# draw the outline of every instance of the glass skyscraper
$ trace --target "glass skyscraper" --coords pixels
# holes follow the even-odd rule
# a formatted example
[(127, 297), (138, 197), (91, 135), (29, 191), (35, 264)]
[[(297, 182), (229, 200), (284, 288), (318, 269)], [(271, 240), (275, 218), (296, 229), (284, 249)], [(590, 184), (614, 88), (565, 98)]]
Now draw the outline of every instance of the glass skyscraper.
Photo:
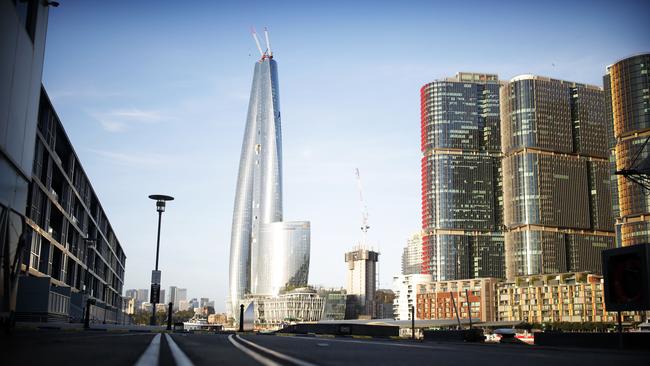
[(310, 227), (309, 222), (282, 222), (282, 146), (277, 63), (268, 49), (255, 65), (247, 119), (241, 154), (233, 215), (230, 250), (229, 293), (228, 307), (231, 315), (238, 314), (239, 306), (248, 295), (258, 295), (271, 296), (279, 294), (280, 290), (307, 285), (309, 261)]
[(503, 163), (504, 221), (507, 230), (505, 237), (507, 277), (564, 272), (591, 271), (597, 273), (601, 271), (600, 251), (614, 247), (614, 230), (611, 199), (606, 128), (607, 124), (603, 90), (599, 87), (529, 75), (514, 78), (500, 89)]
[(421, 149), (423, 154), (422, 163), (422, 273), (431, 274), (434, 281), (453, 280), (480, 277), (504, 277), (502, 217), (501, 158), (499, 123), (499, 83), (497, 75), (470, 73), (459, 73), (455, 77), (429, 83), (421, 87)]
[[(650, 135), (650, 54), (646, 53), (620, 60), (607, 68), (607, 73), (604, 77), (605, 96), (609, 103), (608, 107), (610, 127), (611, 171), (613, 173), (618, 170), (634, 170), (647, 175), (650, 170), (650, 147), (646, 142)], [(620, 245), (625, 246), (650, 242), (650, 195), (640, 185), (621, 175), (613, 175), (612, 191), (617, 204), (615, 213), (618, 241)]]

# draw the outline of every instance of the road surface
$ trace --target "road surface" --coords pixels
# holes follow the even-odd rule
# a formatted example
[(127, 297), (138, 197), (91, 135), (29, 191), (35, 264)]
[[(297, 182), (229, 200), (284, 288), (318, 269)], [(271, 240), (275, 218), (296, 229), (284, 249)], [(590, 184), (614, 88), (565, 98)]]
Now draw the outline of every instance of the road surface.
[(13, 336), (0, 338), (1, 365), (135, 365), (140, 366), (171, 365), (185, 366), (216, 365), (295, 365), (302, 366), (325, 365), (457, 365), (518, 365), (527, 366), (542, 365), (546, 366), (647, 365), (650, 359), (650, 345), (648, 352), (589, 349), (570, 349), (544, 348), (524, 345), (443, 343), (366, 339), (305, 337), (243, 334), (142, 333), (130, 332), (54, 331), (18, 331)]

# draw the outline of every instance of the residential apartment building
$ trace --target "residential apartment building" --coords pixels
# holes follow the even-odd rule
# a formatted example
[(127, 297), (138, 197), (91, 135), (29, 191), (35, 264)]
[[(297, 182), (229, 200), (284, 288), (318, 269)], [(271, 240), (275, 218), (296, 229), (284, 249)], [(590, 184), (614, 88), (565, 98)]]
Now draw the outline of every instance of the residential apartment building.
[[(608, 118), (611, 127), (610, 143), (612, 167), (611, 171), (614, 182), (612, 189), (615, 205), (614, 215), (617, 221), (616, 228), (618, 243), (623, 246), (650, 242), (650, 199), (647, 191), (650, 187), (650, 183), (647, 179), (650, 174), (650, 147), (648, 143), (650, 136), (650, 52), (626, 58), (608, 66), (607, 73), (604, 77), (605, 95), (608, 102), (607, 106)], [(614, 175), (615, 171), (624, 171), (625, 175)]]
[(417, 295), (417, 319), (453, 319), (457, 317), (461, 319), (479, 319), (483, 322), (491, 322), (496, 320), (497, 307), (496, 296), (497, 285), (501, 280), (494, 278), (480, 278), (473, 279), (433, 282), (420, 284)]
[[(45, 90), (42, 87), (33, 159), (32, 180), (29, 191), (26, 223), (33, 231), (29, 255), (24, 258), (17, 305), (17, 318), (28, 320), (81, 320), (86, 298), (94, 299), (95, 303), (90, 310), (93, 321), (112, 323), (123, 321), (123, 300), (122, 296), (126, 257), (102, 206), (56, 113)], [(48, 304), (57, 304), (56, 309)]]
[[(414, 274), (412, 275), (401, 275), (393, 277), (393, 290), (394, 294), (393, 311), (393, 315), (396, 320), (412, 320), (411, 309), (415, 307), (417, 303), (417, 295), (421, 285), (431, 282), (433, 279), (431, 274)], [(416, 319), (418, 319), (416, 313)]]
[(500, 89), (501, 113), (501, 145), (504, 156), (503, 161), (504, 222), (507, 229), (505, 236), (507, 278), (513, 280), (516, 276), (584, 271), (601, 273), (601, 250), (614, 247), (614, 236), (607, 142), (607, 123), (603, 90), (599, 87), (529, 75), (524, 75), (512, 79)]
[(421, 163), (422, 183), (422, 273), (432, 274), (434, 281), (440, 281), (484, 277), (505, 277), (502, 212), (500, 120), (499, 105), (499, 81), (497, 75), (474, 73), (459, 73), (454, 77), (425, 84), (420, 90), (421, 110), (421, 150), (423, 155)]
[(407, 244), (403, 251), (402, 258), (402, 275), (417, 274), (421, 273), (422, 267), (422, 232), (414, 233), (410, 238), (407, 239)]
[[(498, 321), (522, 321), (532, 323), (567, 322), (616, 322), (616, 312), (606, 313), (603, 291), (603, 281), (602, 276), (585, 272), (575, 272), (541, 275), (523, 276), (517, 277), (514, 281), (501, 283), (497, 285), (498, 299)], [(624, 313), (624, 321), (640, 321), (640, 315), (632, 313)]]
[(16, 257), (22, 255), (24, 247), (29, 246), (30, 227), (25, 223), (28, 194), (31, 181), (39, 102), (48, 19), (49, 5), (45, 2), (34, 0), (27, 1), (0, 1), (0, 78), (0, 175), (2, 182), (0, 186), (0, 252), (0, 325), (12, 324), (11, 315), (15, 309), (18, 280), (21, 260)]

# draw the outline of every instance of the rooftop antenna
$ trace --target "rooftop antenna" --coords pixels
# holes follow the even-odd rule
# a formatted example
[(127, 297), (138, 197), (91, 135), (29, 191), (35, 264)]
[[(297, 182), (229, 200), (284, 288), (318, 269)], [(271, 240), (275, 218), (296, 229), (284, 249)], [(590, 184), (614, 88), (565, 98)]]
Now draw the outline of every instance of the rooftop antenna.
[(268, 57), (271, 58), (273, 57), (273, 52), (272, 54), (271, 46), (270, 42), (269, 37), (268, 27), (265, 27), (264, 30), (265, 38), (267, 49)]
[(260, 53), (262, 59), (264, 59), (265, 55), (265, 54), (262, 50), (257, 34), (254, 27), (251, 28), (252, 35), (256, 43), (257, 48)]
[(359, 193), (360, 202), (361, 206), (362, 214), (362, 224), (361, 222), (362, 240), (360, 244), (362, 249), (366, 249), (367, 245), (367, 232), (370, 227), (368, 224), (368, 211), (363, 196), (363, 189), (360, 176), (359, 169), (355, 167), (355, 172)]

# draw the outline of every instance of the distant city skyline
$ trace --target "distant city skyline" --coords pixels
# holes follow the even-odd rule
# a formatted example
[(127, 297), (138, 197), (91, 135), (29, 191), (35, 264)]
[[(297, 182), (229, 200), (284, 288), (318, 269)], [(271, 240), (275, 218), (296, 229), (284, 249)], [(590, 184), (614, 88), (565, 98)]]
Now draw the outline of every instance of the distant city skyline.
[[(285, 207), (291, 207), (291, 219), (305, 217), (312, 221), (310, 283), (338, 287), (345, 283), (344, 253), (358, 238), (358, 203), (353, 171), (358, 166), (364, 173), (365, 196), (370, 215), (369, 242), (381, 252), (379, 287), (390, 287), (392, 277), (400, 272), (402, 249), (407, 238), (420, 228), (420, 170), (418, 93), (422, 84), (463, 71), (493, 72), (506, 81), (519, 74), (532, 74), (599, 85), (607, 66), (630, 55), (650, 50), (647, 2), (558, 2), (531, 3), (509, 2), (452, 4), (445, 2), (413, 2), (408, 6), (372, 2), (356, 4), (227, 4), (204, 2), (197, 7), (179, 3), (81, 2), (61, 1), (61, 6), (50, 11), (43, 79), (45, 86), (126, 254), (125, 288), (148, 288), (155, 247), (156, 215), (149, 193), (166, 193), (176, 197), (163, 216), (160, 265), (163, 289), (172, 284), (191, 284), (196, 293), (214, 299), (217, 312), (225, 310), (230, 227), (238, 158), (251, 79), (250, 65), (258, 56), (247, 29), (253, 24), (268, 24), (272, 32), (274, 51), (281, 56), (285, 180)], [(469, 9), (473, 10), (461, 17), (450, 16)], [(478, 35), (494, 42), (477, 42)]]

